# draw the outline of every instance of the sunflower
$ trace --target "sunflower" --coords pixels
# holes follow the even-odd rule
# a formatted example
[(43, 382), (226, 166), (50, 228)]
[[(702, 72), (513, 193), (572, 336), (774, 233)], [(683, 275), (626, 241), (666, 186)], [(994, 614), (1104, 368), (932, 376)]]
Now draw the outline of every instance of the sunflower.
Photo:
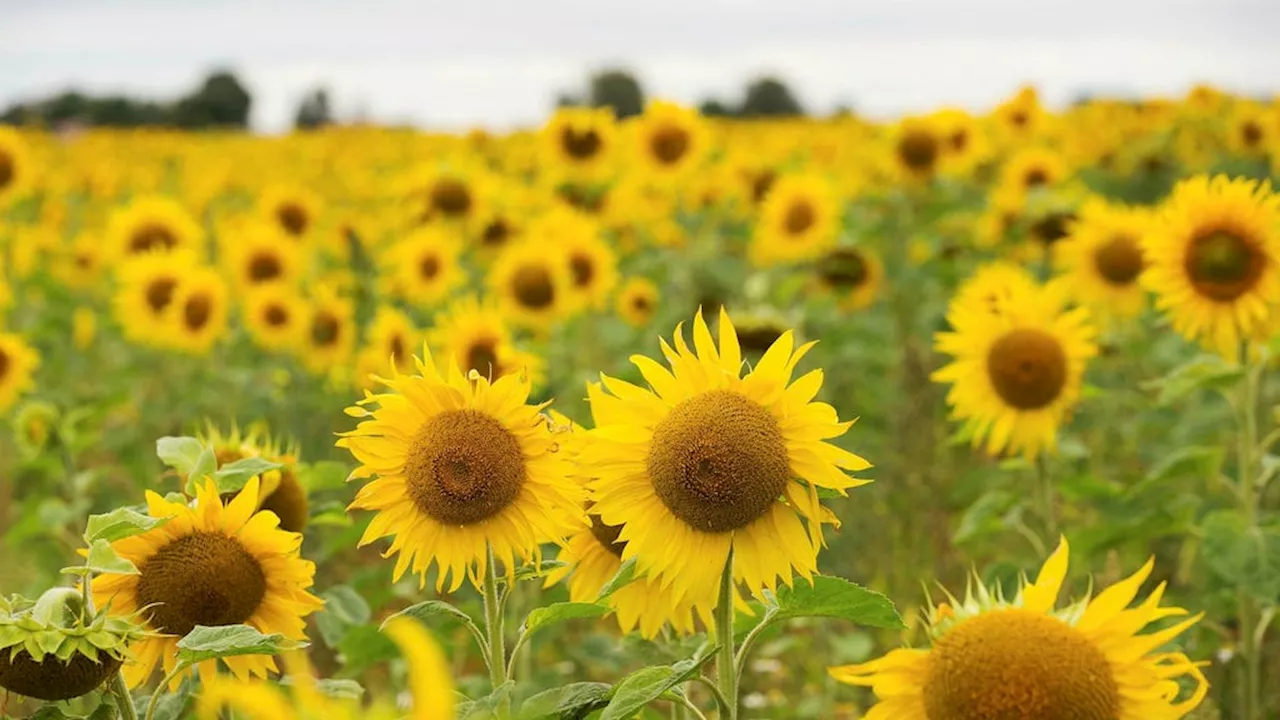
[(714, 608), (721, 575), (732, 553), (734, 580), (754, 593), (792, 583), (795, 574), (811, 578), (822, 541), (821, 523), (832, 518), (818, 502), (819, 486), (841, 493), (868, 482), (844, 474), (870, 467), (864, 459), (825, 441), (843, 435), (852, 423), (841, 423), (831, 405), (811, 401), (822, 385), (822, 371), (814, 370), (791, 382), (796, 365), (813, 343), (795, 348), (791, 331), (784, 333), (744, 377), (737, 335), (727, 313), (720, 311), (718, 349), (700, 311), (694, 319), (694, 353), (677, 325), (674, 349), (663, 340), (662, 348), (672, 370), (644, 356), (632, 358), (652, 390), (602, 375), (605, 391), (589, 397), (596, 424), (580, 453), (580, 475), (591, 478), (593, 510), (606, 525), (619, 527), (624, 559), (636, 558), (638, 569), (671, 593), (669, 602)]
[[(170, 502), (150, 490), (146, 494), (149, 515), (170, 520), (149, 532), (112, 542), (113, 550), (139, 568), (137, 574), (101, 573), (93, 579), (91, 587), (94, 603), (118, 615), (140, 614), (148, 630), (157, 633), (130, 647), (135, 660), (124, 668), (126, 682), (134, 688), (148, 679), (159, 662), (167, 673), (177, 667), (176, 643), (197, 625), (212, 626), (247, 624), (264, 633), (279, 633), (288, 639), (304, 640), (305, 617), (319, 609), (324, 603), (306, 590), (313, 584), (314, 564), (298, 557), (302, 536), (279, 529), (275, 513), (254, 511), (258, 503), (259, 481), (254, 477), (225, 507), (211, 479), (198, 488), (194, 505)], [(264, 676), (277, 669), (271, 657), (255, 655), (227, 658), (223, 660), (237, 677)], [(201, 677), (207, 679), (215, 673), (216, 660), (199, 663)]]
[(835, 244), (839, 228), (841, 207), (828, 183), (821, 177), (810, 175), (784, 175), (774, 183), (763, 203), (755, 229), (750, 252), (754, 262), (761, 265), (810, 260), (818, 257)]
[(976, 167), (987, 158), (990, 149), (984, 129), (968, 112), (954, 108), (947, 108), (934, 113), (932, 118), (939, 140), (939, 150), (940, 154), (939, 167), (941, 172), (948, 175), (961, 177), (971, 174)]
[(1024, 197), (1028, 193), (1037, 190), (1050, 188), (1066, 179), (1068, 171), (1065, 161), (1061, 154), (1051, 149), (1040, 146), (1032, 146), (1020, 150), (1011, 156), (1001, 168), (999, 184), (1013, 194), (1019, 194)]
[(438, 222), (467, 227), (478, 217), (484, 216), (489, 197), (489, 180), (482, 171), (455, 167), (451, 168), (429, 168), (417, 170), (411, 174), (405, 183), (405, 197), (411, 226), (418, 226)]
[(663, 183), (682, 178), (700, 165), (708, 151), (709, 135), (705, 122), (695, 110), (669, 102), (656, 100), (648, 102), (644, 113), (629, 122), (638, 163), (647, 177)]
[(1151, 224), (1151, 212), (1143, 208), (1110, 204), (1100, 199), (1094, 199), (1083, 204), (1078, 220), (1069, 226), (1069, 234), (1057, 247), (1055, 256), (1062, 265), (1063, 276), (1075, 298), (1091, 307), (1099, 317), (1131, 317), (1141, 312), (1145, 302), (1145, 292), (1138, 281), (1145, 265), (1142, 244)]
[(542, 330), (564, 317), (574, 309), (572, 272), (566, 257), (553, 246), (527, 238), (522, 243), (509, 247), (500, 255), (488, 272), (487, 280), (502, 312), (516, 325)]
[[(1031, 584), (1025, 580), (1012, 603), (979, 582), (962, 604), (953, 598), (929, 611), (930, 649), (899, 649), (871, 662), (829, 669), (839, 682), (872, 688), (879, 700), (864, 717), (869, 720), (1177, 720), (1201, 704), (1209, 687), (1199, 665), (1180, 652), (1156, 652), (1200, 621), (1200, 614), (1144, 635), (1141, 630), (1162, 619), (1188, 615), (1185, 609), (1160, 605), (1166, 584), (1162, 583), (1136, 607), (1130, 607), (1155, 566), (1153, 558), (1137, 572), (1096, 595), (1059, 610), (1055, 607), (1068, 567), (1068, 544), (1064, 538)], [(1193, 689), (1183, 692), (1179, 680), (1190, 680)]]
[(303, 188), (280, 185), (274, 185), (264, 190), (258, 199), (258, 213), (262, 221), (279, 232), (280, 236), (299, 242), (305, 241), (316, 226), (321, 207), (321, 201), (317, 195)]
[(839, 247), (828, 252), (817, 265), (817, 274), (822, 286), (838, 294), (841, 306), (851, 310), (863, 309), (873, 303), (881, 289), (885, 276), (884, 267), (878, 256), (865, 247)]
[(634, 277), (627, 280), (623, 285), (618, 295), (616, 309), (617, 314), (633, 327), (647, 327), (656, 313), (659, 291), (655, 284), (647, 279), (638, 277)]
[(220, 244), (221, 254), (234, 281), (239, 287), (250, 288), (273, 283), (296, 284), (301, 268), (301, 254), (298, 244), (290, 241), (289, 237), (273, 227), (262, 224), (245, 224), (222, 235)]
[(128, 205), (116, 211), (111, 217), (108, 234), (108, 243), (115, 256), (125, 258), (151, 253), (184, 250), (197, 255), (203, 255), (203, 233), (199, 225), (186, 208), (173, 199), (160, 196), (146, 196), (133, 199)]
[(1039, 100), (1038, 92), (1032, 87), (1027, 86), (1020, 89), (1016, 95), (1000, 105), (993, 111), (992, 116), (997, 131), (1006, 143), (1021, 143), (1038, 136), (1043, 131), (1046, 124), (1047, 116)]
[(1024, 288), (1012, 283), (995, 313), (990, 302), (953, 302), (946, 316), (953, 330), (936, 334), (936, 350), (953, 357), (952, 363), (934, 372), (934, 381), (953, 384), (947, 398), (954, 417), (968, 423), (975, 447), (985, 439), (989, 454), (1021, 453), (1029, 458), (1056, 447), (1056, 430), (1064, 422), (1079, 397), (1085, 364), (1097, 351), (1087, 309), (1064, 310), (1065, 293), (1055, 286)]
[(31, 186), (32, 162), (27, 143), (20, 133), (13, 128), (0, 126), (0, 210), (16, 199), (23, 197)]
[(37, 351), (26, 343), (20, 336), (14, 334), (0, 333), (0, 411), (6, 411), (13, 406), (20, 396), (34, 386), (33, 375), (40, 362), (40, 357)]
[(199, 437), (206, 446), (213, 449), (219, 465), (225, 464), (248, 458), (260, 458), (282, 465), (277, 469), (270, 470), (259, 476), (260, 488), (257, 509), (274, 513), (279, 519), (281, 528), (288, 532), (303, 532), (309, 519), (309, 503), (306, 491), (296, 474), (299, 451), (296, 447), (286, 447), (280, 440), (272, 438), (263, 425), (255, 425), (243, 433), (237, 425), (225, 433), (211, 423)]
[(594, 220), (575, 211), (560, 210), (547, 213), (530, 227), (529, 236), (533, 243), (545, 242), (558, 248), (564, 255), (570, 271), (573, 301), (576, 305), (597, 309), (604, 306), (618, 282), (617, 256), (601, 235), (600, 228)]
[(67, 247), (62, 248), (62, 253), (53, 269), (59, 281), (68, 287), (78, 289), (92, 288), (100, 282), (104, 261), (101, 239), (90, 233), (79, 233)]
[(474, 296), (468, 296), (454, 302), (435, 318), (435, 325), (428, 335), (428, 344), (437, 355), (449, 358), (465, 373), (475, 372), (492, 380), (509, 374), (525, 374), (533, 387), (537, 387), (542, 383), (544, 372), (542, 359), (537, 355), (517, 348), (510, 328), (494, 303), (481, 301)]
[(350, 301), (322, 285), (310, 305), (310, 317), (306, 319), (304, 333), (305, 345), (301, 350), (303, 363), (314, 373), (325, 374), (345, 365), (351, 354), (356, 340), (356, 328), (354, 320), (354, 309)]
[(1026, 292), (1032, 292), (1036, 287), (1036, 281), (1030, 272), (1020, 265), (1007, 261), (995, 261), (982, 266), (968, 279), (961, 284), (952, 301), (954, 307), (973, 307), (979, 311), (994, 315), (1000, 315), (1012, 298)]
[(418, 376), (396, 374), (382, 381), (390, 392), (370, 394), (346, 413), (365, 420), (337, 442), (361, 463), (352, 478), (375, 478), (362, 486), (350, 508), (378, 511), (360, 541), (363, 546), (383, 536), (394, 536), (386, 557), (398, 553), (393, 575), (397, 581), (411, 566), (423, 585), (432, 566), (438, 564), (437, 589), (456, 591), (466, 577), (479, 588), (492, 557), (510, 575), (521, 562), (539, 562), (542, 542), (560, 542), (582, 524), (583, 493), (567, 476), (567, 468), (538, 405), (526, 405), (530, 384), (519, 375), (507, 375), (492, 382), (477, 373), (464, 375), (452, 360), (446, 369), (438, 369), (428, 352), (417, 362)]
[(1275, 110), (1251, 102), (1241, 102), (1236, 104), (1227, 122), (1228, 133), (1227, 138), (1229, 148), (1237, 155), (1246, 156), (1265, 156), (1271, 151), (1280, 127)]
[(409, 317), (403, 312), (389, 305), (381, 305), (376, 309), (374, 317), (367, 327), (365, 341), (366, 347), (380, 358), (380, 368), (390, 359), (401, 373), (413, 370), (412, 349), (421, 344), (420, 332)]
[(1199, 176), (1180, 182), (1162, 208), (1144, 243), (1147, 265), (1141, 282), (1156, 295), (1156, 306), (1170, 315), (1174, 329), (1189, 339), (1197, 340), (1228, 358), (1237, 357), (1241, 341), (1268, 339), (1275, 324), (1274, 305), (1280, 298), (1280, 201), (1267, 184), (1243, 179)]
[(242, 317), (250, 335), (256, 344), (263, 349), (274, 351), (291, 350), (298, 347), (304, 335), (304, 324), (309, 316), (309, 309), (305, 301), (296, 291), (284, 285), (269, 284), (260, 286), (247, 292), (242, 309)]
[(410, 302), (427, 306), (443, 301), (453, 289), (466, 280), (466, 275), (459, 263), (461, 244), (455, 232), (442, 225), (426, 225), (413, 230), (386, 251), (381, 258), (382, 281), (391, 293)]
[(165, 345), (194, 354), (206, 354), (214, 344), (226, 333), (229, 298), (227, 286), (219, 274), (212, 269), (200, 267), (190, 270), (177, 285), (172, 302), (165, 308), (163, 321), (169, 334)]
[(129, 259), (117, 269), (117, 285), (113, 301), (114, 314), (126, 337), (134, 342), (155, 347), (165, 346), (170, 338), (166, 315), (180, 283), (198, 267), (195, 257), (185, 252), (168, 253), (150, 252)]
[(945, 139), (942, 133), (943, 129), (930, 117), (906, 117), (892, 129), (889, 138), (890, 165), (897, 176), (905, 180), (916, 181), (929, 181), (936, 175), (943, 160)]
[(607, 171), (614, 156), (617, 142), (617, 126), (613, 110), (609, 108), (566, 107), (557, 109), (541, 130), (541, 144), (545, 165), (554, 173), (572, 178), (588, 178), (599, 177)]

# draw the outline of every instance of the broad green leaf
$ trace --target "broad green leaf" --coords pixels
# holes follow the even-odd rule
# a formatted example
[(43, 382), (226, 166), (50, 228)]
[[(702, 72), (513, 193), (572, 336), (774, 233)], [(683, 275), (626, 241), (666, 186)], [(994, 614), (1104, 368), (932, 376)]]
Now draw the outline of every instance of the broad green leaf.
[(542, 577), (557, 569), (566, 566), (565, 562), (557, 560), (544, 560), (536, 565), (525, 565), (517, 569), (514, 574), (514, 579), (517, 581), (538, 577)]
[(508, 681), (486, 696), (472, 701), (459, 703), (456, 709), (456, 716), (458, 720), (492, 720), (497, 717), (499, 708), (510, 702), (510, 697), (515, 683)]
[(1223, 510), (1211, 513), (1201, 522), (1205, 559), (1211, 572), (1229, 585), (1241, 587), (1263, 601), (1273, 602), (1280, 598), (1280, 527), (1261, 527), (1249, 528), (1242, 517), (1235, 511)]
[(603, 708), (608, 704), (612, 691), (612, 686), (604, 683), (588, 682), (578, 682), (536, 694), (523, 703), (517, 716), (521, 720), (582, 720), (595, 711)]
[(368, 669), (385, 663), (399, 656), (399, 650), (393, 641), (386, 635), (371, 625), (362, 625), (351, 628), (347, 631), (337, 649), (341, 657), (343, 668), (342, 673), (348, 675), (358, 675)]
[(385, 628), (387, 623), (394, 618), (402, 616), (411, 617), (425, 622), (428, 618), (449, 618), (470, 623), (474, 622), (468, 614), (451, 604), (443, 601), (432, 600), (415, 604), (390, 616), (383, 621), (381, 627)]
[(838, 577), (824, 576), (814, 576), (812, 585), (798, 580), (793, 587), (780, 587), (776, 594), (777, 620), (802, 617), (826, 617), (844, 619), (860, 625), (890, 629), (904, 629), (905, 625), (892, 602), (885, 596)]
[(1192, 445), (1173, 448), (1161, 457), (1160, 461), (1148, 471), (1143, 483), (1153, 483), (1179, 476), (1186, 475), (1203, 478), (1216, 476), (1220, 472), (1225, 453), (1221, 446), (1202, 446)]
[(119, 508), (109, 513), (89, 516), (84, 537), (86, 543), (92, 544), (99, 539), (110, 542), (144, 533), (168, 522), (169, 518), (154, 518), (127, 508)]
[(953, 537), (954, 542), (961, 544), (981, 535), (1001, 529), (1003, 525), (1001, 518), (1007, 509), (1016, 500), (1012, 494), (1002, 490), (989, 490), (972, 503), (962, 515)]
[(299, 481), (308, 491), (313, 492), (342, 488), (345, 484), (350, 471), (350, 466), (334, 461), (321, 461), (298, 467), (297, 474)]
[(227, 493), (239, 491), (250, 479), (263, 473), (281, 468), (282, 464), (269, 461), (259, 457), (247, 457), (225, 465), (217, 470), (214, 475), (220, 493)]
[[(162, 437), (156, 441), (156, 450), (158, 458), (167, 466), (173, 468), (185, 475), (191, 475), (194, 471), (205, 469), (204, 475), (210, 473), (216, 468), (216, 457), (211, 463), (205, 456), (213, 457), (211, 449), (207, 448), (197, 439), (193, 437)], [(196, 473), (198, 477), (202, 473)]]
[(41, 706), (34, 714), (30, 715), (29, 720), (76, 720), (81, 716), (68, 715), (56, 704), (51, 703)]
[(709, 650), (704, 655), (681, 661), (669, 666), (647, 667), (630, 674), (616, 685), (608, 704), (600, 716), (600, 720), (631, 720), (639, 710), (649, 703), (660, 698), (666, 693), (692, 678), (699, 672), (700, 668), (713, 658), (715, 650)]
[(99, 705), (91, 714), (87, 716), (86, 720), (115, 720), (119, 715), (115, 704), (107, 699), (107, 696), (103, 695)]
[(529, 612), (520, 632), (532, 634), (543, 628), (572, 619), (601, 617), (612, 611), (609, 607), (594, 603), (568, 602), (560, 602), (537, 608)]
[(117, 574), (138, 574), (138, 570), (133, 563), (117, 554), (109, 541), (102, 539), (98, 539), (93, 542), (88, 552), (84, 566), (64, 568), (61, 572), (82, 575), (86, 572)]
[(630, 558), (622, 563), (618, 571), (601, 589), (597, 597), (597, 602), (603, 601), (618, 590), (634, 581), (636, 578), (635, 558)]
[(335, 648), (342, 640), (349, 628), (369, 623), (372, 613), (367, 601), (353, 589), (343, 584), (329, 589), (322, 596), (325, 601), (325, 608), (316, 617), (317, 626), (327, 645)]
[(1216, 356), (1202, 355), (1176, 368), (1162, 378), (1146, 383), (1145, 387), (1158, 390), (1157, 404), (1164, 406), (1179, 402), (1194, 392), (1204, 389), (1225, 390), (1235, 387), (1245, 375), (1242, 366), (1230, 364)]
[(287, 650), (305, 647), (305, 643), (288, 640), (278, 633), (264, 634), (247, 625), (235, 625), (211, 627), (198, 625), (177, 643), (179, 661), (196, 663), (211, 659), (247, 655), (273, 655)]

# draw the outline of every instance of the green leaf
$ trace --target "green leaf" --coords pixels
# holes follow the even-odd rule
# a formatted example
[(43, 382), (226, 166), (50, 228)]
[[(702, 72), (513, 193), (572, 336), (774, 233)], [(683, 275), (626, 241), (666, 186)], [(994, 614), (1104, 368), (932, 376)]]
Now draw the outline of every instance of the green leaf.
[(91, 714), (87, 716), (86, 720), (115, 720), (118, 716), (118, 712), (116, 706), (111, 702), (107, 701), (105, 695), (96, 709)]
[(334, 461), (322, 461), (306, 465), (298, 465), (297, 474), (300, 483), (310, 492), (338, 489), (344, 487), (350, 472), (350, 466)]
[(174, 469), (185, 475), (193, 475), (198, 478), (211, 473), (216, 469), (216, 459), (211, 448), (207, 448), (195, 437), (162, 437), (156, 441), (157, 456), (165, 465)]
[(1236, 386), (1244, 376), (1245, 372), (1241, 366), (1229, 364), (1217, 356), (1202, 355), (1176, 368), (1162, 378), (1146, 383), (1145, 387), (1158, 390), (1157, 404), (1166, 406), (1182, 400), (1194, 392), (1204, 389), (1227, 390)]
[(62, 573), (83, 575), (87, 572), (117, 574), (138, 574), (138, 570), (133, 563), (117, 554), (109, 541), (103, 539), (93, 540), (84, 565), (67, 568), (63, 568)]
[(1194, 445), (1174, 447), (1149, 471), (1144, 479), (1144, 483), (1155, 483), (1175, 477), (1187, 475), (1200, 478), (1211, 478), (1217, 475), (1220, 471), (1225, 455), (1223, 448), (1219, 446), (1199, 446)]
[(579, 682), (539, 693), (529, 698), (523, 703), (517, 716), (521, 720), (582, 720), (591, 713), (607, 706), (613, 688), (606, 683), (588, 682)]
[(962, 515), (953, 537), (954, 543), (961, 544), (982, 535), (1002, 529), (1005, 524), (1000, 520), (1015, 499), (1012, 494), (1002, 490), (989, 490), (972, 503)]
[(630, 674), (615, 686), (612, 697), (600, 716), (600, 720), (631, 720), (635, 714), (649, 703), (660, 698), (669, 691), (694, 677), (703, 665), (710, 661), (714, 655), (714, 650), (707, 650), (704, 655), (681, 661), (669, 666), (647, 667)]
[(525, 565), (517, 568), (514, 574), (515, 581), (520, 581), (525, 579), (538, 578), (542, 577), (559, 568), (565, 567), (567, 563), (557, 560), (544, 560), (536, 565)]
[(141, 534), (167, 523), (170, 518), (153, 518), (128, 508), (119, 508), (109, 513), (89, 516), (84, 537), (86, 543), (92, 544), (98, 540), (113, 541)]
[(392, 619), (402, 616), (414, 618), (421, 621), (425, 621), (429, 618), (450, 618), (469, 623), (474, 623), (471, 617), (461, 610), (449, 603), (442, 601), (432, 600), (418, 603), (390, 616), (384, 620), (381, 627), (385, 628), (387, 623)]
[(601, 617), (611, 612), (611, 608), (595, 603), (567, 602), (560, 602), (536, 608), (529, 613), (521, 628), (522, 633), (532, 634), (546, 627), (573, 619)]
[(58, 705), (50, 703), (42, 706), (34, 713), (29, 718), (29, 720), (77, 720), (78, 716), (66, 715)]
[(353, 589), (343, 584), (329, 589), (322, 596), (325, 601), (324, 610), (316, 616), (317, 626), (328, 647), (335, 647), (341, 642), (347, 631), (352, 627), (366, 624), (370, 621), (372, 613), (367, 601)]
[(491, 720), (496, 717), (499, 708), (508, 702), (514, 686), (514, 682), (508, 681), (485, 697), (467, 702), (459, 703), (456, 709), (456, 717), (460, 720)]
[(1206, 563), (1213, 574), (1229, 585), (1241, 587), (1263, 601), (1272, 602), (1280, 598), (1280, 527), (1249, 527), (1238, 512), (1226, 510), (1210, 513), (1201, 523)]
[(214, 475), (220, 493), (227, 493), (239, 491), (250, 479), (263, 473), (283, 467), (280, 463), (272, 462), (260, 457), (247, 457), (225, 465), (217, 470)]
[[(181, 720), (190, 716), (189, 707), (192, 691), (195, 681), (188, 677), (182, 683), (176, 693), (166, 693), (157, 704), (154, 720)], [(144, 706), (138, 710), (138, 718), (145, 718), (145, 705), (148, 698), (144, 695), (139, 700)]]
[(793, 587), (781, 586), (776, 593), (777, 612), (775, 619), (780, 620), (802, 617), (824, 617), (844, 619), (860, 625), (896, 630), (906, 628), (901, 617), (892, 602), (884, 594), (869, 590), (842, 578), (818, 575), (813, 578), (813, 585), (798, 580)]
[(370, 625), (361, 625), (348, 630), (337, 648), (342, 660), (344, 674), (358, 675), (367, 669), (387, 662), (399, 655), (399, 649), (390, 638)]
[(274, 655), (286, 650), (305, 647), (305, 643), (288, 640), (278, 633), (264, 634), (247, 625), (235, 625), (211, 627), (198, 625), (177, 644), (178, 650), (177, 657), (180, 662), (196, 663), (211, 659), (248, 655)]
[(636, 580), (636, 561), (634, 557), (624, 561), (617, 572), (601, 589), (597, 597), (597, 602), (603, 601), (618, 590)]

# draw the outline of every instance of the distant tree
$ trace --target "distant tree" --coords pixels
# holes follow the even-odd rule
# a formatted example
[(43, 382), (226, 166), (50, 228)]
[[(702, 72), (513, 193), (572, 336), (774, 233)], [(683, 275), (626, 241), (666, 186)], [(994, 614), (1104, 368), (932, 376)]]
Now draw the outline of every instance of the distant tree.
[(561, 92), (556, 95), (555, 105), (557, 108), (570, 107), (578, 107), (584, 105), (582, 97), (569, 92)]
[(218, 71), (208, 76), (196, 92), (179, 100), (174, 108), (173, 117), (175, 124), (187, 128), (226, 127), (242, 128), (247, 127), (252, 97), (235, 76), (228, 71)]
[(329, 98), (327, 90), (323, 88), (317, 88), (306, 95), (299, 105), (295, 118), (295, 127), (299, 129), (314, 129), (328, 125), (333, 122), (329, 102)]
[(79, 120), (88, 121), (91, 110), (91, 100), (79, 92), (68, 91), (44, 103), (42, 109), (36, 110), (36, 114), (51, 123), (58, 123), (70, 120)]
[(741, 114), (746, 117), (792, 116), (805, 114), (802, 107), (786, 84), (777, 78), (765, 77), (753, 81), (747, 88), (741, 109)]
[(589, 96), (590, 104), (595, 107), (612, 107), (619, 119), (642, 114), (644, 105), (644, 96), (639, 82), (628, 71), (620, 69), (609, 69), (598, 72), (591, 77), (589, 85)]
[(699, 110), (702, 115), (710, 117), (719, 117), (734, 116), (736, 110), (728, 104), (716, 98), (709, 98), (702, 101), (699, 105)]

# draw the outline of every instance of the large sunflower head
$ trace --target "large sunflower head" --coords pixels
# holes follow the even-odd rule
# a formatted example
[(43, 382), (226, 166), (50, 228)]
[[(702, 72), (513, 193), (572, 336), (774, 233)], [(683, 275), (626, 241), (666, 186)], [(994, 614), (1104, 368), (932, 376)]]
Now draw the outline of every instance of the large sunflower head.
[(531, 237), (503, 251), (488, 272), (487, 280), (502, 312), (516, 325), (543, 330), (575, 310), (572, 270), (566, 258), (555, 246), (545, 242), (534, 242)]
[(953, 357), (949, 364), (933, 373), (933, 380), (953, 385), (946, 398), (955, 418), (966, 422), (975, 446), (985, 441), (988, 452), (995, 455), (1006, 451), (1032, 457), (1056, 446), (1056, 433), (1079, 398), (1085, 364), (1097, 351), (1088, 313), (1084, 308), (1064, 310), (1064, 293), (1058, 286), (1027, 288), (1014, 281), (991, 301), (962, 299), (951, 303), (947, 318), (952, 330), (936, 334), (936, 350)]
[(881, 289), (885, 276), (884, 266), (878, 256), (867, 247), (848, 246), (834, 249), (825, 254), (816, 267), (817, 276), (822, 286), (839, 296), (841, 307), (852, 310), (862, 309), (873, 303)]
[(37, 351), (26, 343), (22, 337), (14, 334), (0, 333), (0, 411), (7, 411), (26, 392), (34, 386), (33, 374), (40, 364), (40, 357)]
[(317, 224), (317, 220), (322, 207), (320, 199), (316, 194), (303, 188), (280, 185), (274, 185), (264, 190), (258, 200), (259, 215), (262, 221), (279, 232), (280, 236), (298, 242), (303, 242), (310, 236)]
[(284, 351), (297, 349), (304, 337), (305, 325), (309, 317), (308, 305), (295, 289), (279, 284), (270, 284), (257, 287), (246, 294), (243, 301), (242, 314), (244, 324), (255, 343), (264, 349), (274, 351)]
[[(981, 584), (961, 602), (951, 599), (929, 612), (932, 646), (926, 649), (899, 649), (871, 662), (829, 669), (837, 681), (873, 688), (878, 700), (867, 719), (990, 720), (1178, 720), (1199, 705), (1207, 694), (1208, 684), (1198, 665), (1181, 652), (1156, 652), (1201, 620), (1200, 614), (1143, 635), (1142, 630), (1163, 619), (1188, 615), (1185, 609), (1160, 605), (1165, 587), (1163, 583), (1134, 607), (1136, 595), (1153, 570), (1153, 562), (1095, 596), (1058, 610), (1057, 601), (1068, 567), (1068, 545), (1064, 539), (1042, 568), (1035, 583), (1024, 583), (1012, 602)], [(1190, 680), (1191, 690), (1184, 693), (1179, 680)]]
[(683, 177), (700, 165), (708, 151), (709, 133), (705, 122), (696, 111), (670, 102), (656, 100), (648, 103), (644, 113), (630, 121), (630, 130), (638, 162), (647, 176), (659, 181), (669, 181)]
[[(102, 573), (93, 579), (91, 589), (94, 603), (120, 615), (140, 614), (146, 628), (155, 634), (132, 647), (133, 661), (124, 667), (125, 679), (132, 688), (142, 684), (160, 663), (167, 673), (176, 669), (176, 643), (196, 626), (249, 625), (264, 633), (277, 633), (294, 640), (305, 639), (305, 618), (324, 603), (307, 591), (313, 583), (314, 564), (298, 557), (302, 536), (283, 531), (274, 512), (255, 512), (259, 502), (259, 480), (254, 478), (225, 506), (212, 479), (200, 485), (193, 504), (171, 502), (149, 490), (146, 495), (149, 515), (169, 520), (146, 533), (112, 542), (114, 551), (137, 566), (138, 574)], [(271, 657), (253, 655), (227, 658), (222, 661), (239, 677), (262, 676), (277, 669)], [(197, 666), (203, 678), (213, 676), (216, 661), (208, 660)]]
[(1142, 243), (1150, 228), (1152, 214), (1144, 208), (1110, 204), (1098, 199), (1083, 204), (1078, 220), (1069, 226), (1069, 234), (1057, 247), (1055, 256), (1061, 263), (1064, 280), (1077, 300), (1090, 306), (1099, 317), (1132, 317), (1141, 311), (1145, 303), (1146, 294), (1139, 281), (1145, 265)]
[(1147, 263), (1141, 282), (1156, 295), (1156, 306), (1170, 315), (1174, 329), (1189, 339), (1197, 340), (1228, 358), (1237, 357), (1241, 342), (1266, 339), (1274, 326), (1274, 304), (1280, 300), (1280, 201), (1267, 184), (1243, 179), (1200, 176), (1179, 183), (1161, 209), (1143, 244)]
[(813, 400), (822, 385), (822, 370), (810, 371), (793, 382), (795, 367), (813, 343), (795, 347), (791, 331), (785, 332), (746, 375), (737, 336), (726, 311), (720, 311), (718, 347), (700, 312), (694, 319), (692, 350), (678, 326), (672, 346), (663, 341), (662, 348), (670, 369), (642, 355), (632, 358), (650, 387), (646, 388), (603, 376), (603, 390), (588, 394), (597, 424), (580, 453), (579, 474), (591, 478), (593, 511), (608, 526), (622, 527), (617, 539), (626, 543), (623, 558), (636, 558), (638, 569), (671, 591), (670, 602), (713, 607), (721, 574), (733, 549), (733, 577), (753, 592), (812, 575), (822, 541), (821, 524), (832, 518), (817, 500), (820, 486), (840, 493), (867, 482), (844, 474), (869, 468), (867, 461), (827, 441), (843, 434), (851, 424), (839, 422), (834, 407)]
[(465, 376), (451, 360), (446, 368), (439, 368), (425, 351), (414, 376), (395, 373), (382, 381), (388, 392), (371, 394), (346, 412), (363, 420), (337, 442), (361, 463), (351, 477), (371, 480), (362, 486), (350, 508), (378, 511), (361, 539), (362, 546), (387, 535), (394, 538), (385, 556), (398, 555), (393, 575), (397, 580), (411, 567), (423, 584), (432, 566), (438, 565), (437, 588), (456, 590), (467, 577), (479, 588), (491, 556), (512, 574), (519, 563), (539, 560), (542, 542), (559, 542), (581, 524), (582, 491), (568, 478), (568, 469), (539, 406), (527, 404), (529, 382), (517, 374), (490, 381), (476, 372)]
[(428, 337), (428, 344), (441, 358), (450, 358), (466, 374), (474, 372), (491, 380), (507, 375), (520, 374), (527, 376), (532, 386), (537, 388), (543, 380), (543, 361), (538, 355), (518, 348), (511, 329), (496, 305), (489, 301), (482, 301), (474, 296), (468, 296), (454, 302), (435, 317), (435, 325)]
[(190, 270), (176, 287), (172, 301), (165, 309), (164, 322), (169, 333), (165, 345), (194, 354), (206, 354), (216, 342), (226, 334), (230, 298), (226, 284), (217, 272), (209, 268), (198, 267)]
[(557, 109), (541, 130), (541, 141), (545, 166), (554, 174), (571, 177), (597, 177), (608, 168), (616, 153), (617, 126), (613, 110), (609, 108), (572, 107)]
[(424, 305), (439, 303), (456, 287), (467, 278), (459, 263), (461, 242), (456, 232), (444, 225), (432, 224), (416, 228), (389, 248), (382, 255), (381, 270), (383, 282), (392, 293), (411, 302)]
[(774, 182), (763, 203), (752, 241), (751, 256), (756, 263), (764, 265), (814, 259), (834, 245), (839, 231), (841, 207), (825, 178), (812, 175), (784, 175)]
[(199, 255), (203, 254), (203, 233), (201, 227), (184, 206), (173, 199), (161, 196), (145, 196), (133, 199), (128, 205), (117, 210), (111, 218), (109, 229), (109, 243), (116, 257), (128, 258), (151, 253), (183, 250)]

